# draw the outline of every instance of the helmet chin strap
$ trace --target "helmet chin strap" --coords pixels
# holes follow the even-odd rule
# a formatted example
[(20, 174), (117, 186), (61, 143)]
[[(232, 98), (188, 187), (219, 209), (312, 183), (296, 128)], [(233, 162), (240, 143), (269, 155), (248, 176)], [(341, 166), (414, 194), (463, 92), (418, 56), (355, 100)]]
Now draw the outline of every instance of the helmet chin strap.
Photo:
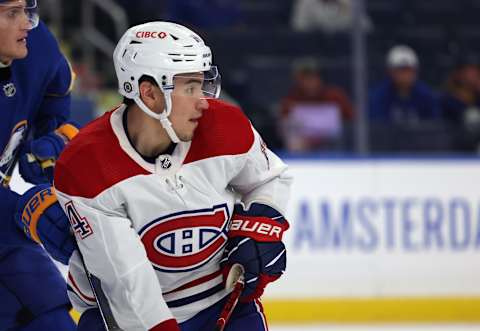
[(170, 116), (172, 109), (172, 96), (171, 98), (172, 89), (162, 89), (164, 96), (166, 108), (161, 114), (160, 112), (160, 121), (162, 125), (162, 126), (166, 131), (173, 143), (178, 143), (181, 141), (180, 140), (177, 135), (173, 128), (172, 124), (169, 120), (168, 117)]
[(171, 90), (164, 90), (163, 93), (164, 93), (166, 108), (162, 113), (156, 113), (149, 109), (140, 98), (139, 95), (133, 98), (135, 102), (141, 109), (145, 113), (149, 116), (155, 119), (159, 120), (162, 126), (173, 143), (179, 143), (180, 141), (172, 126), (172, 124), (167, 117), (170, 115), (172, 109), (171, 94)]

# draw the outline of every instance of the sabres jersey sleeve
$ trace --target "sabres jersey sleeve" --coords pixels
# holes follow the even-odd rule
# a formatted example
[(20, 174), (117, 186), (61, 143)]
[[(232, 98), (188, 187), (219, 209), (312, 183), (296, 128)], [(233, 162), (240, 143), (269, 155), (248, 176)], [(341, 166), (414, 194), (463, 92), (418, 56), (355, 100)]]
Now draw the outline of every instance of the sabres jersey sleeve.
[(43, 84), (46, 88), (39, 110), (34, 120), (35, 134), (37, 137), (54, 130), (69, 118), (70, 114), (70, 93), (73, 85), (74, 75), (69, 62), (61, 52), (55, 38), (42, 22), (37, 28), (32, 31), (29, 37), (29, 48), (31, 65), (40, 65), (36, 62), (43, 61), (47, 61), (46, 68), (43, 77), (44, 81)]
[[(145, 249), (129, 218), (122, 206), (111, 193), (107, 186), (94, 196), (89, 195), (90, 190), (82, 186), (90, 186), (93, 176), (76, 172), (79, 167), (91, 169), (95, 169), (101, 160), (95, 158), (96, 152), (90, 154), (95, 156), (88, 159), (89, 164), (85, 164), (85, 148), (92, 150), (89, 139), (75, 139), (69, 145), (56, 164), (54, 183), (59, 201), (69, 219), (88, 271), (100, 279), (104, 292), (108, 294), (108, 300), (114, 316), (122, 330), (150, 330), (160, 323), (173, 317), (162, 296), (162, 290), (153, 268), (147, 257)], [(82, 312), (95, 305), (79, 260), (79, 255), (75, 254), (70, 261), (69, 294), (76, 309)], [(80, 132), (79, 138), (87, 136), (93, 138), (106, 126), (109, 116), (104, 116)], [(110, 146), (107, 133), (102, 144), (96, 146)]]
[(0, 232), (0, 243), (2, 247), (9, 246), (13, 246), (26, 245), (31, 244), (24, 234), (17, 228), (13, 220), (13, 216), (15, 213), (15, 209), (19, 196), (20, 195), (12, 191), (8, 188), (0, 185), (0, 222), (2, 229)]

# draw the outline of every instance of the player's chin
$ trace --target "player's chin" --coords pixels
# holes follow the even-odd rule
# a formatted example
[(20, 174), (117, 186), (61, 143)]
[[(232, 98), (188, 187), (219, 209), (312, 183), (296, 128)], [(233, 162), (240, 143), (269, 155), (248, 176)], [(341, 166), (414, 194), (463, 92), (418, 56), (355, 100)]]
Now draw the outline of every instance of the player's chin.
[(20, 59), (25, 58), (28, 54), (28, 50), (26, 46), (27, 45), (18, 45), (15, 49), (14, 53), (13, 55), (14, 59)]
[(182, 129), (176, 130), (177, 135), (180, 140), (185, 142), (190, 141), (192, 140), (195, 132), (198, 126), (198, 120), (190, 120), (189, 119), (188, 124), (184, 125)]
[(194, 135), (194, 128), (193, 130), (185, 131), (181, 133), (177, 133), (178, 139), (184, 142), (187, 142), (192, 140)]

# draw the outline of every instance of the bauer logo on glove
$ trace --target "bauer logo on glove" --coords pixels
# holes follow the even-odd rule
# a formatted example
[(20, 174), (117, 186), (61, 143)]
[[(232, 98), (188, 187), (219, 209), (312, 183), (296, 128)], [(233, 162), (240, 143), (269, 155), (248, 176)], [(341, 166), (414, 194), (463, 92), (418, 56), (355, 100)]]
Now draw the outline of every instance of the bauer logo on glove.
[(41, 243), (37, 233), (37, 223), (39, 218), (48, 207), (57, 202), (53, 187), (50, 187), (38, 192), (31, 197), (22, 213), (21, 220), (25, 227), (24, 228), (25, 233), (31, 238), (38, 243)]
[(269, 241), (278, 241), (282, 240), (282, 235), (285, 230), (283, 226), (280, 226), (278, 222), (267, 217), (251, 217), (243, 216), (243, 218), (236, 218), (232, 220), (229, 232), (229, 237), (240, 236), (248, 236), (253, 238), (258, 241), (268, 242)]
[(59, 205), (54, 188), (48, 184), (42, 184), (33, 187), (27, 191), (18, 199), (14, 218), (17, 226), (31, 239), (38, 243), (42, 244), (52, 257), (66, 265), (76, 245), (73, 237), (70, 233), (70, 225), (67, 217)]

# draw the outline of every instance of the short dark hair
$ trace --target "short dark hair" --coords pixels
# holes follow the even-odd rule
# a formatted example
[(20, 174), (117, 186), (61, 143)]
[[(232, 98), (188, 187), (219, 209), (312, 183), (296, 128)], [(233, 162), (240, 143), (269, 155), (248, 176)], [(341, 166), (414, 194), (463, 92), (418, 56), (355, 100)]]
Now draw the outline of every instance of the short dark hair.
[[(138, 81), (138, 83), (139, 87), (141, 83), (145, 81), (149, 82), (154, 85), (158, 87), (158, 84), (154, 78), (150, 76), (146, 75), (142, 75)], [(123, 103), (128, 106), (134, 105), (135, 103), (135, 101), (126, 97), (123, 98)]]

